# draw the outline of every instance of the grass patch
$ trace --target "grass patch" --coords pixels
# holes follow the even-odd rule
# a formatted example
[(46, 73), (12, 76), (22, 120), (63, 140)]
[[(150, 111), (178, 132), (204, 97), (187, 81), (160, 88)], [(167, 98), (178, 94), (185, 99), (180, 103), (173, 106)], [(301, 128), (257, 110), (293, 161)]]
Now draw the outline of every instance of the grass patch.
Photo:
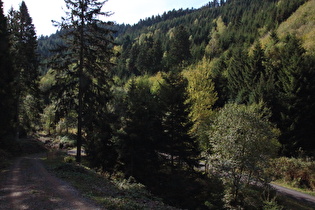
[(64, 153), (57, 153), (44, 160), (47, 169), (54, 173), (58, 177), (68, 182), (77, 189), (85, 196), (93, 200), (106, 209), (124, 209), (128, 210), (139, 209), (176, 209), (166, 205), (158, 198), (154, 196), (148, 191), (144, 185), (133, 182), (132, 178), (131, 180), (109, 178), (94, 171), (82, 165), (78, 165), (75, 163), (66, 163), (62, 160), (66, 159)]
[(313, 196), (315, 196), (315, 192), (305, 188), (300, 188), (296, 187), (289, 183), (282, 180), (278, 180), (271, 182), (273, 183), (283, 187), (290, 189), (306, 194)]

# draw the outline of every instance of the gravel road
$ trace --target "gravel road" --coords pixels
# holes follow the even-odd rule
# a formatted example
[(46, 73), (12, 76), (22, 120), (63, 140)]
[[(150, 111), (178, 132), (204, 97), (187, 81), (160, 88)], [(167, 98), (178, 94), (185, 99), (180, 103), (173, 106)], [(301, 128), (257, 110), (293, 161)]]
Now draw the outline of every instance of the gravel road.
[(89, 209), (100, 209), (97, 205), (81, 196), (80, 193), (68, 184), (52, 175), (44, 168), (40, 158), (46, 154), (37, 155), (33, 155), (16, 159), (11, 168), (7, 171), (0, 174), (0, 209), (23, 210), (38, 210), (36, 209), (44, 210), (44, 209), (48, 210), (52, 209), (57, 210), (70, 210), (78, 209), (82, 210)]

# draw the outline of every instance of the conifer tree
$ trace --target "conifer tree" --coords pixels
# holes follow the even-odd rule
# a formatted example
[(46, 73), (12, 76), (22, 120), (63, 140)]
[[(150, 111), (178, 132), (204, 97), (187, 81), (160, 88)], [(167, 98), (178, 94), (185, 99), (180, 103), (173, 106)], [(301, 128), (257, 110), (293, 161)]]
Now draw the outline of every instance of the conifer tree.
[[(161, 86), (159, 93), (159, 96), (161, 105), (161, 109), (163, 113), (162, 120), (162, 124), (164, 132), (165, 138), (163, 152), (169, 155), (171, 160), (171, 167), (173, 171), (177, 167), (182, 168), (184, 162), (191, 168), (197, 164), (198, 151), (196, 141), (189, 134), (192, 124), (189, 119), (189, 108), (190, 106), (187, 102), (188, 96), (186, 88), (187, 88), (187, 80), (179, 73), (170, 72), (168, 75), (164, 75), (163, 79), (165, 80)], [(174, 163), (177, 158), (177, 164)]]
[(312, 136), (314, 136), (313, 128), (309, 125), (314, 125), (314, 118), (309, 118), (311, 117), (315, 106), (313, 94), (314, 88), (314, 76), (312, 62), (308, 59), (304, 49), (301, 44), (301, 41), (296, 37), (292, 35), (288, 35), (286, 38), (284, 47), (281, 51), (281, 67), (279, 73), (279, 93), (280, 119), (279, 126), (283, 133), (280, 140), (284, 147), (283, 152), (290, 155), (296, 155), (299, 149), (312, 151), (311, 150), (314, 146)]
[(266, 83), (268, 79), (266, 73), (265, 64), (264, 66), (265, 61), (265, 57), (263, 49), (261, 47), (261, 43), (257, 42), (253, 51), (252, 55), (249, 56), (249, 70), (245, 76), (246, 82), (248, 85), (249, 98), (248, 99), (249, 103), (257, 103), (265, 99), (264, 95), (266, 94), (265, 88), (267, 88)]
[(0, 0), (0, 76), (0, 120), (0, 147), (3, 148), (7, 147), (7, 140), (10, 136), (13, 137), (14, 133), (15, 99), (13, 88), (14, 88), (14, 80), (16, 75), (12, 66), (12, 63), (10, 55), (9, 35), (7, 27), (7, 19), (3, 13), (3, 4), (2, 0)]
[[(34, 24), (33, 26), (32, 19), (28, 12), (28, 8), (23, 0), (20, 6), (19, 11), (14, 11), (12, 8), (9, 14), (9, 30), (10, 28), (12, 46), (11, 50), (15, 70), (17, 73), (15, 84), (16, 82), (15, 88), (17, 99), (17, 118), (16, 116), (17, 130), (20, 127), (24, 127), (24, 129), (30, 129), (31, 127), (30, 121), (36, 122), (38, 118), (38, 114), (40, 109), (39, 105), (38, 72), (38, 60), (36, 52), (37, 48), (37, 39)], [(24, 103), (27, 96), (32, 98), (32, 103), (28, 104), (32, 107), (28, 108)]]
[[(86, 132), (90, 146), (103, 145), (110, 145), (111, 132), (109, 122), (111, 118), (108, 112), (108, 104), (111, 97), (110, 88), (111, 80), (110, 75), (110, 71), (112, 64), (110, 61), (112, 55), (113, 39), (112, 35), (113, 31), (111, 28), (113, 22), (105, 22), (98, 19), (99, 16), (110, 16), (110, 12), (102, 12), (101, 10), (106, 1), (88, 0), (65, 0), (68, 11), (60, 23), (54, 21), (55, 25), (60, 27), (63, 31), (61, 37), (66, 43), (57, 49), (58, 53), (52, 60), (53, 68), (58, 72), (56, 88), (58, 95), (59, 110), (65, 114), (68, 109), (75, 109), (78, 115), (77, 130), (77, 153), (76, 158), (79, 163), (81, 159), (82, 133)], [(94, 148), (88, 148), (89, 155), (94, 157), (94, 161), (99, 161), (103, 168), (106, 167), (106, 160), (97, 158), (97, 154), (93, 153)], [(98, 151), (105, 153), (109, 156), (111, 151)]]
[(147, 183), (158, 170), (159, 168), (159, 149), (161, 146), (161, 142), (160, 142), (162, 130), (160, 117), (161, 117), (160, 110), (158, 106), (157, 99), (152, 93), (150, 89), (150, 85), (146, 79), (141, 78), (136, 81), (132, 80), (129, 86), (126, 99), (125, 101), (126, 111), (124, 118), (122, 133), (120, 136), (119, 151), (119, 159), (123, 164), (123, 170), (127, 176), (133, 176), (139, 181)]
[(239, 103), (243, 103), (248, 102), (249, 89), (250, 85), (248, 82), (250, 79), (248, 73), (250, 72), (250, 68), (248, 62), (248, 58), (247, 51), (246, 51), (241, 48), (236, 48), (233, 52), (233, 54), (228, 67), (227, 74), (228, 87), (230, 96), (230, 100), (232, 100)]
[(168, 54), (168, 64), (169, 68), (177, 67), (178, 66), (182, 64), (182, 62), (187, 61), (191, 58), (190, 47), (189, 35), (187, 31), (184, 26), (183, 27), (182, 25), (175, 28), (172, 36), (170, 42), (170, 48)]

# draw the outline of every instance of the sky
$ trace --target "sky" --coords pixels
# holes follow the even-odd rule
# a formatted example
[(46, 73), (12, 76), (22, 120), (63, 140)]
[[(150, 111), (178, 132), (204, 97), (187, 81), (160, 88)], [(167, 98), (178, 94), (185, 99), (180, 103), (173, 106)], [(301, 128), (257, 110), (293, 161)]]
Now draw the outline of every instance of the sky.
[[(103, 20), (108, 21), (113, 21), (120, 24), (124, 23), (133, 25), (131, 24), (137, 23), (140, 19), (144, 19), (153, 15), (163, 14), (163, 13), (173, 9), (199, 8), (207, 3), (211, 0), (108, 0), (103, 7), (103, 12), (113, 12), (113, 15)], [(28, 9), (29, 13), (33, 20), (33, 24), (35, 25), (37, 36), (44, 35), (49, 35), (56, 32), (57, 28), (52, 25), (51, 20), (59, 21), (65, 14), (64, 9), (66, 8), (63, 0), (24, 0)], [(2, 0), (4, 13), (6, 15), (12, 6), (17, 11), (22, 0)]]

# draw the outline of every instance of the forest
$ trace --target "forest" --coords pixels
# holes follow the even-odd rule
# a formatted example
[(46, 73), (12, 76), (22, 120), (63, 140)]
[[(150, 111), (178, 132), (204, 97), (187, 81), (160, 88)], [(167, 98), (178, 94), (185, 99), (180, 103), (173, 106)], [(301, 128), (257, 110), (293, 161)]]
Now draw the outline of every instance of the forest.
[[(58, 30), (54, 35), (36, 37), (36, 28), (28, 11), (26, 3), (22, 0), (19, 10), (12, 9), (5, 15), (0, 1), (0, 153), (16, 153), (18, 139), (41, 132), (53, 137), (65, 145), (77, 147), (76, 163), (82, 162), (81, 148), (85, 149), (89, 167), (113, 175), (122, 174), (125, 179), (131, 178), (141, 183), (172, 206), (188, 209), (282, 209), (276, 200), (266, 195), (268, 184), (274, 179), (282, 179), (311, 190), (315, 190), (315, 110), (315, 0), (213, 0), (199, 9), (182, 9), (165, 12), (161, 15), (149, 17), (133, 25), (121, 25), (100, 20), (99, 16), (110, 16), (106, 9), (106, 2), (95, 0), (64, 0), (69, 10), (61, 22), (53, 21)], [(254, 180), (263, 184), (261, 190), (251, 184)]]

